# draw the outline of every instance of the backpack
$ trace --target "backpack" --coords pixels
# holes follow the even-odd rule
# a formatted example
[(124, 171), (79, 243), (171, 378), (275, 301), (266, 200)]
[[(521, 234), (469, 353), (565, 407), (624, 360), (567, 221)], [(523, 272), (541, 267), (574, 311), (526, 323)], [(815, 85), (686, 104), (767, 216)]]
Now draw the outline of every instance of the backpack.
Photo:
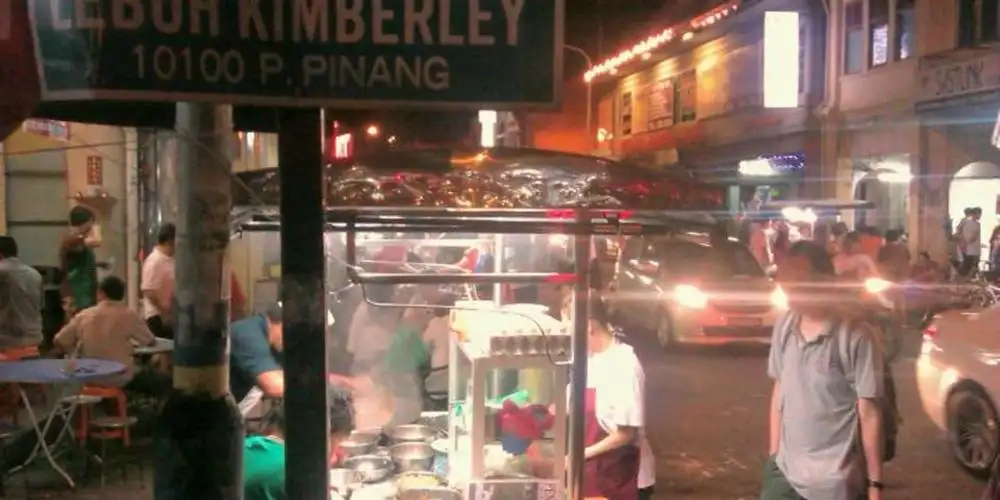
[[(879, 402), (882, 415), (883, 439), (883, 462), (890, 462), (896, 455), (896, 444), (898, 432), (899, 416), (894, 379), (892, 375), (891, 368), (882, 343), (877, 335), (874, 339), (877, 348), (883, 355), (884, 360), (883, 379), (883, 395)], [(835, 332), (832, 337), (833, 347), (838, 353), (836, 366), (840, 373), (846, 377), (845, 367), (849, 366), (849, 345), (840, 338), (853, 329), (856, 323), (862, 321), (867, 322), (872, 329), (881, 330), (881, 326), (870, 321), (858, 318), (860, 319), (841, 320), (852, 328), (843, 328), (841, 324), (836, 325)], [(788, 331), (795, 313), (787, 313), (781, 320), (781, 349), (783, 353), (787, 345), (788, 339), (793, 335)]]

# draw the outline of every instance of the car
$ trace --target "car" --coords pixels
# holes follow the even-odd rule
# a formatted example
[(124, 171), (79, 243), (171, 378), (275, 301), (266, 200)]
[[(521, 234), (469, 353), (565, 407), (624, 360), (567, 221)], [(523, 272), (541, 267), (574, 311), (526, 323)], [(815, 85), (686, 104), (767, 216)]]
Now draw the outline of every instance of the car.
[(669, 235), (634, 236), (627, 239), (622, 247), (612, 281), (606, 296), (609, 309), (619, 325), (655, 332), (660, 345), (666, 349), (685, 344), (717, 344), (739, 342), (766, 343), (770, 341), (773, 325), (787, 305), (787, 300), (780, 288), (767, 277), (761, 266), (745, 246), (733, 239), (718, 238), (715, 242), (708, 234), (683, 232)]
[(924, 331), (921, 349), (915, 364), (917, 387), (922, 407), (930, 419), (946, 435), (948, 450), (959, 465), (974, 477), (987, 478), (1000, 448), (1000, 426), (997, 402), (1000, 395), (1000, 336), (996, 335), (996, 326), (1000, 321), (1000, 305), (977, 311), (950, 311), (936, 315)]

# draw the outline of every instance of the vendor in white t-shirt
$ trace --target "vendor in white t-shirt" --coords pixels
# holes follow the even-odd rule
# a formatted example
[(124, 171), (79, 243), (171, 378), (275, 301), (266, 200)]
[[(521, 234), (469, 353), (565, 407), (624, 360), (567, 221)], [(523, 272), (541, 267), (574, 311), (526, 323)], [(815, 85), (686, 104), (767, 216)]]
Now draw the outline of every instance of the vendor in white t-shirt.
[(604, 304), (595, 298), (589, 306), (590, 325), (585, 414), (585, 446), (584, 496), (617, 499), (637, 498), (643, 500), (651, 498), (655, 481), (655, 462), (644, 432), (644, 414), (645, 378), (643, 369), (631, 346), (618, 341), (612, 333)]

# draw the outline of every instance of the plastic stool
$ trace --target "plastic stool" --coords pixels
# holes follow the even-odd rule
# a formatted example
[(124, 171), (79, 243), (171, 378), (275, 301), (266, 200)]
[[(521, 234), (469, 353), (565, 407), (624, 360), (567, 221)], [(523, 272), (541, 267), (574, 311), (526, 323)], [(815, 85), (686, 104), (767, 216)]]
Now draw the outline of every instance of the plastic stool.
[[(133, 417), (104, 417), (90, 420), (90, 427), (97, 431), (89, 435), (93, 438), (101, 441), (100, 453), (101, 473), (101, 488), (105, 487), (105, 473), (107, 466), (107, 442), (114, 439), (118, 439), (121, 434), (127, 435), (129, 429), (137, 423), (137, 419)], [(129, 443), (123, 440), (123, 446), (129, 457), (121, 462), (121, 468), (123, 481), (127, 480), (127, 465), (137, 465), (139, 472), (139, 480), (143, 482), (143, 469), (142, 464), (130, 463), (130, 459), (134, 460), (136, 458)]]
[[(115, 418), (124, 418), (128, 417), (127, 405), (127, 397), (123, 389), (116, 387), (93, 385), (85, 385), (81, 392), (82, 395), (98, 397), (102, 399), (109, 399), (115, 401), (115, 408), (116, 414), (112, 416)], [(78, 434), (82, 440), (86, 441), (87, 436), (89, 432), (90, 410), (90, 406), (85, 406), (81, 408), (82, 419), (78, 428)], [(126, 447), (130, 446), (130, 432), (128, 427), (111, 430), (105, 430), (103, 438), (121, 438)]]
[[(86, 448), (86, 432), (81, 433), (79, 429), (84, 428), (89, 418), (91, 408), (103, 400), (99, 397), (80, 394), (63, 397), (59, 402), (59, 407), (55, 414), (64, 419), (64, 426), (60, 431), (57, 441), (58, 443), (64, 434), (68, 433), (70, 437), (79, 447)], [(74, 417), (77, 423), (76, 427), (77, 431), (74, 433)]]

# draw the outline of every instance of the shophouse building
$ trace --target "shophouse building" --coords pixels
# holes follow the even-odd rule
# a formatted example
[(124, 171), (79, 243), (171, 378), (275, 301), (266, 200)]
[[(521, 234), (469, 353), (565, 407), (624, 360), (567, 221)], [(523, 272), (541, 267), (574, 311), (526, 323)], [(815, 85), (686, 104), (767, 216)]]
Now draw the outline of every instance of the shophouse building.
[(615, 83), (609, 96), (597, 102), (598, 146), (614, 156), (662, 169), (689, 173), (701, 179), (728, 185), (730, 211), (752, 210), (768, 200), (818, 197), (821, 150), (820, 126), (815, 111), (823, 102), (826, 17), (822, 2), (783, 0), (732, 1), (706, 3), (710, 8), (692, 19), (676, 20), (640, 37), (636, 44), (605, 60), (586, 74), (585, 80), (594, 84)]
[(836, 180), (825, 189), (826, 196), (873, 201), (876, 209), (853, 215), (853, 222), (885, 229), (898, 228), (908, 232), (913, 250), (926, 250), (944, 259), (948, 240), (966, 207), (980, 207), (985, 212), (982, 223), (984, 244), (996, 225), (1000, 182), (1000, 156), (996, 128), (1000, 99), (1000, 22), (998, 0), (923, 1), (907, 0), (831, 0), (828, 107), (823, 114), (824, 177)]

